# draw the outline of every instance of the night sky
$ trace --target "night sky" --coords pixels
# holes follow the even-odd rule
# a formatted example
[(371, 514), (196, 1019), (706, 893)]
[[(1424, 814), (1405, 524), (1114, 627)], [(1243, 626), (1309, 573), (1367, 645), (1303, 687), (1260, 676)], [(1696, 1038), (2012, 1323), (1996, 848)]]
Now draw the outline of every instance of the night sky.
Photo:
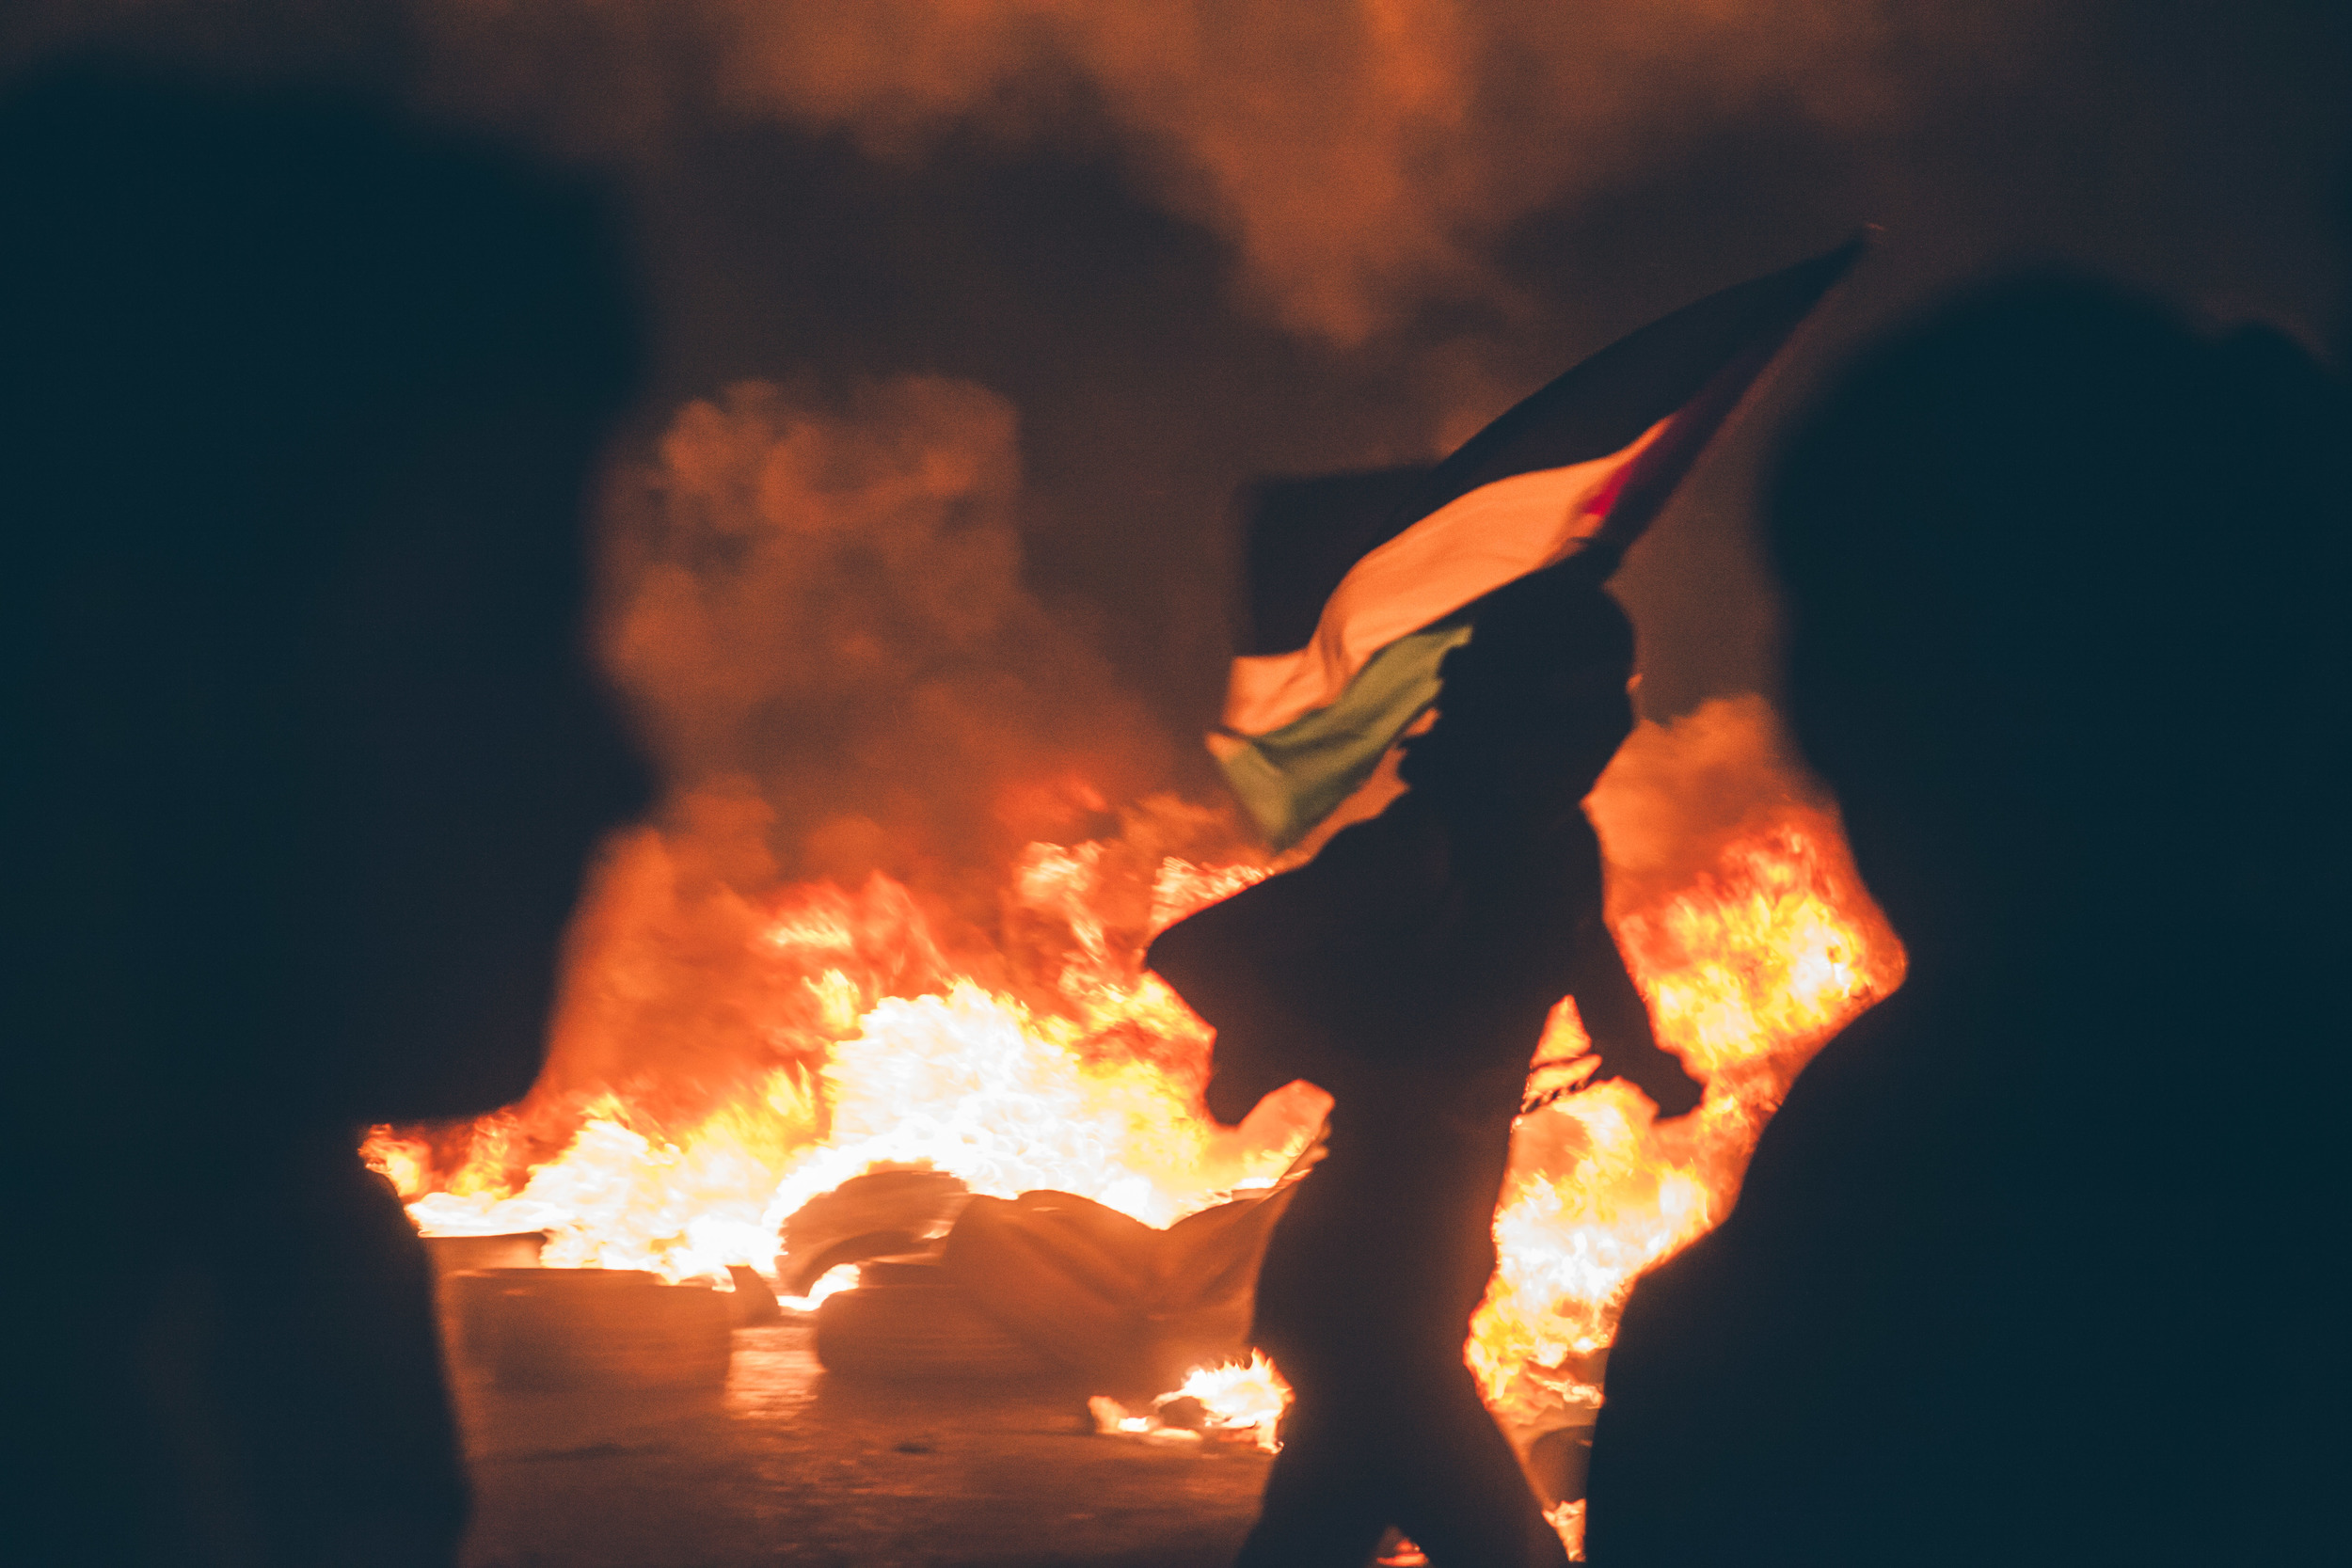
[[(2342, 5), (2023, 0), (1951, 5), (1387, 0), (1283, 7), (1194, 0), (327, 0), (246, 5), (14, 0), (0, 20), (0, 71), (99, 41), (146, 51), (198, 72), (345, 86), (610, 172), (631, 214), (655, 309), (658, 376), (625, 438), (606, 530), (618, 534), (614, 656), (680, 785), (732, 770), (820, 781), (770, 793), (786, 822), (883, 793), (1011, 732), (1023, 755), (1070, 756), (1104, 791), (1215, 790), (1195, 738), (1218, 704), (1233, 599), (1232, 494), (1246, 479), (1430, 458), (1578, 357), (1691, 298), (1881, 226), (1881, 246), (1637, 551), (1617, 583), (1644, 633), (1646, 708), (1666, 717), (1712, 693), (1772, 689), (1772, 601), (1750, 546), (1752, 501), (1772, 436), (1855, 338), (1954, 282), (2014, 261), (2057, 261), (2099, 268), (2227, 316), (2262, 315), (2317, 344), (2342, 334), (2352, 27)], [(680, 521), (681, 410), (741, 382), (768, 383), (694, 451), (787, 442), (799, 419), (831, 433), (801, 494), (850, 498), (775, 574), (732, 581), (686, 534), (741, 535), (715, 502)], [(912, 451), (947, 475), (930, 512), (878, 499), (875, 464)], [(747, 642), (791, 672), (746, 689), (691, 667)], [(793, 634), (838, 601), (858, 606), (884, 647), (844, 653), (843, 629)], [(933, 600), (905, 584), (929, 550), (962, 539), (972, 556)], [(705, 589), (694, 642), (646, 583)], [(914, 686), (937, 694), (933, 720), (854, 712)], [(955, 619), (996, 596), (979, 632)]]

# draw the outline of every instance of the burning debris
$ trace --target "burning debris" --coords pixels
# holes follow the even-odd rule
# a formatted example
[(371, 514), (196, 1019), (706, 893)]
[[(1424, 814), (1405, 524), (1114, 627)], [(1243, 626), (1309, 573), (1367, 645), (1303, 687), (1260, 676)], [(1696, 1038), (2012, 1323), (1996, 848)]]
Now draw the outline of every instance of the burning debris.
[(1248, 1359), (1194, 1370), (1176, 1391), (1159, 1396), (1139, 1412), (1105, 1395), (1089, 1398), (1089, 1409), (1100, 1434), (1172, 1441), (1249, 1442), (1269, 1452), (1279, 1449), (1279, 1424), (1291, 1400), (1288, 1386), (1263, 1354), (1253, 1352)]
[[(1212, 1033), (1140, 960), (1153, 935), (1275, 870), (1229, 812), (1136, 792), (1165, 769), (1132, 751), (1133, 716), (1096, 701), (1113, 683), (1057, 635), (1021, 584), (1006, 518), (1019, 461), (1009, 412), (951, 385), (879, 387), (845, 418), (754, 387), (682, 417), (623, 532), (616, 666), (652, 706), (683, 787), (666, 822), (616, 840), (582, 907), (548, 1069), (522, 1104), (461, 1128), (376, 1130), (366, 1148), (429, 1233), (547, 1231), (546, 1262), (712, 1281), (773, 1265), (787, 1306), (818, 1315), (826, 1364), (842, 1371), (1071, 1377), (1154, 1430), (1187, 1430), (1150, 1414), (1200, 1367), (1246, 1367), (1250, 1267), (1283, 1198), (1272, 1190), (1314, 1135), (1328, 1100), (1303, 1083), (1271, 1094), (1237, 1130), (1216, 1127), (1201, 1105)], [(1709, 1085), (1696, 1113), (1662, 1126), (1624, 1085), (1578, 1088), (1556, 1069), (1532, 1085), (1496, 1228), (1502, 1258), (1468, 1354), (1489, 1404), (1520, 1441), (1590, 1426), (1617, 1308), (1634, 1275), (1707, 1229), (1729, 1207), (1756, 1135), (1812, 1048), (1900, 979), (1901, 955), (1848, 864), (1836, 816), (1811, 800), (1760, 700), (1744, 697), (1636, 733), (1587, 802), (1611, 864), (1609, 918), (1661, 1040)], [(1574, 1063), (1587, 1043), (1572, 1005), (1552, 1016), (1538, 1059)], [(874, 731), (920, 671), (938, 672), (911, 730)], [(947, 578), (866, 571), (869, 545), (893, 561), (953, 559)]]
[(1146, 1397), (1177, 1386), (1191, 1370), (1246, 1355), (1254, 1275), (1268, 1234), (1292, 1191), (1286, 1185), (1197, 1212), (1163, 1230), (1073, 1195), (1031, 1192), (1013, 1201), (977, 1198), (946, 1239), (943, 1256), (949, 1275), (994, 1319), (1087, 1377), (1091, 1391)]
[[(1008, 902), (1054, 982), (1028, 999), (967, 976), (1008, 966), (986, 953), (946, 958), (932, 920), (903, 890), (785, 889), (746, 909), (741, 966), (769, 965), (762, 996), (796, 986), (805, 1000), (792, 1039), (820, 1056), (815, 1069), (769, 1068), (700, 1117), (674, 1124), (620, 1091), (542, 1101), (461, 1129), (376, 1129), (366, 1147), (429, 1233), (548, 1231), (545, 1261), (717, 1281), (731, 1267), (777, 1268), (782, 1294), (807, 1309), (873, 1269), (850, 1316), (957, 1298), (972, 1306), (954, 1361), (1038, 1356), (973, 1298), (1044, 1333), (1060, 1305), (1041, 1282), (1085, 1277), (1091, 1323), (1247, 1322), (1229, 1288), (1249, 1226), (1272, 1223), (1271, 1187), (1311, 1140), (1324, 1103), (1303, 1085), (1274, 1098), (1238, 1132), (1216, 1131), (1199, 1109), (1208, 1033), (1136, 960), (1152, 930), (1263, 875), (1263, 864), (1138, 854), (1131, 838), (1031, 850)], [(1704, 1231), (1729, 1208), (1757, 1133), (1814, 1047), (1901, 978), (1901, 955), (1849, 865), (1835, 816), (1809, 801), (1779, 753), (1768, 709), (1752, 698), (1712, 704), (1672, 726), (1642, 725), (1590, 804), (1617, 875), (1610, 916), (1663, 1039), (1708, 1081), (1706, 1103), (1682, 1121), (1659, 1126), (1634, 1091), (1613, 1084), (1564, 1097), (1520, 1119), (1497, 1232), (1502, 1259), (1468, 1353), (1491, 1406), (1520, 1441), (1590, 1425), (1615, 1313), (1634, 1275)], [(1153, 1400), (1188, 1386), (1182, 1366), (1092, 1388), (1150, 1426)], [(829, 1359), (914, 1353), (869, 1322), (828, 1338)], [(1553, 1017), (1540, 1058), (1581, 1055), (1581, 1023), (1566, 1006)], [(1207, 1257), (1172, 1271), (1141, 1260), (1231, 1229)], [(1151, 1291), (1181, 1278), (1194, 1283), (1173, 1308)], [(573, 987), (617, 983), (588, 972)], [(1087, 1365), (1117, 1368), (1107, 1348)]]
[[(1030, 1377), (1068, 1382), (1112, 1400), (1176, 1399), (1178, 1386), (1201, 1369), (1248, 1361), (1252, 1283), (1268, 1235), (1319, 1145), (1309, 1145), (1277, 1179), (1160, 1228), (1074, 1193), (1033, 1189), (1009, 1200), (972, 1195), (963, 1180), (931, 1168), (869, 1170), (812, 1199), (786, 1220), (776, 1272), (782, 1290), (815, 1311), (821, 1364), (841, 1374), (905, 1379)], [(1152, 1429), (1184, 1423), (1154, 1418)]]
[(775, 1270), (781, 1291), (789, 1297), (806, 1300), (819, 1281), (834, 1271), (889, 1255), (916, 1252), (942, 1236), (971, 1196), (967, 1184), (951, 1174), (926, 1167), (869, 1171), (811, 1199), (785, 1221)]
[[(1075, 1194), (1034, 1190), (1010, 1200), (963, 1195), (953, 1224), (930, 1249), (896, 1256), (865, 1255), (854, 1288), (827, 1294), (817, 1309), (818, 1356), (827, 1369), (850, 1374), (903, 1378), (1041, 1376), (1079, 1383), (1089, 1392), (1133, 1401), (1175, 1389), (1195, 1370), (1247, 1359), (1252, 1285), (1268, 1233), (1289, 1199), (1294, 1172), (1285, 1180), (1156, 1227)], [(848, 1243), (812, 1239), (807, 1262), (779, 1268), (790, 1290), (853, 1248), (882, 1247), (938, 1207), (937, 1197), (952, 1178), (914, 1189), (901, 1179), (932, 1173), (889, 1172), (862, 1177), (813, 1201), (787, 1223), (787, 1236), (824, 1235), (844, 1212), (860, 1212), (860, 1227), (885, 1213), (875, 1196), (882, 1183), (898, 1194), (899, 1230), (866, 1230)]]

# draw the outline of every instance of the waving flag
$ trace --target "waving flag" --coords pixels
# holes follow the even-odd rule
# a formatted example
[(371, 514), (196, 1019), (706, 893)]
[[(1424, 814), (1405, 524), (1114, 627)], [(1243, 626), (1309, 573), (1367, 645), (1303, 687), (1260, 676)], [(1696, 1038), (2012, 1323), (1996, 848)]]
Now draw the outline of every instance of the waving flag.
[(1368, 777), (1390, 744), (1438, 699), (1438, 667), (1447, 651), (1472, 636), (1478, 600), (1507, 582), (1576, 555), (1605, 579), (1788, 337), (1863, 251), (1860, 238), (1836, 251), (1711, 295), (1602, 350), (1502, 415), (1438, 466), (1262, 484), (1249, 496), (1250, 645), (1233, 663), (1221, 726), (1208, 740), (1234, 790), (1272, 843), (1283, 848), (1304, 837)]

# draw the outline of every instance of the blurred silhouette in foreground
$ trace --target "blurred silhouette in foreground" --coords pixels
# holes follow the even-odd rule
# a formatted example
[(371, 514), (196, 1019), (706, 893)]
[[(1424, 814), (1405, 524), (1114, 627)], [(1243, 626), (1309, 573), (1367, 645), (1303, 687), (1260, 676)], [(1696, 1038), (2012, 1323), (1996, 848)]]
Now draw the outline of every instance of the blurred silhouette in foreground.
[(466, 1508), (420, 1246), (391, 1191), (353, 1154), (364, 1123), (478, 1114), (520, 1096), (538, 1069), (560, 943), (586, 856), (602, 831), (644, 804), (647, 780), (586, 659), (581, 496), (608, 423), (635, 385), (639, 351), (629, 292), (599, 199), (499, 154), (326, 100), (182, 87), (88, 63), (24, 82), (0, 98), (0, 457), (10, 523), (0, 578), (0, 721), (10, 832), (4, 1031), (15, 1311), (9, 1557), (46, 1563), (417, 1564), (451, 1561)]
[(1856, 862), (1910, 950), (1908, 983), (1820, 1053), (1762, 1136), (1735, 1213), (1637, 1286), (1612, 1354), (1589, 1479), (1588, 1555), (1601, 1565), (2317, 1561), (2343, 1442), (2321, 1391), (2341, 1356), (2321, 1277), (2344, 1188), (2330, 1083), (2343, 1023), (2322, 990), (2343, 969), (2345, 430), (2343, 390), (2293, 344), (2265, 330), (2212, 335), (2165, 309), (2097, 283), (2058, 277), (1983, 289), (1868, 354), (1837, 382), (1788, 450), (1772, 503), (1772, 533), (1788, 595), (1792, 723), (1810, 759), (1840, 797)]
[(1340, 832), (1307, 866), (1269, 879), (1172, 927), (1153, 943), (1148, 960), (1217, 1031), (1208, 1105), (1221, 1122), (1238, 1122), (1265, 1092), (1303, 1077), (1333, 1094), (1328, 1152), (1274, 1228), (1258, 1283), (1253, 1332), (1296, 1397), (1243, 1565), (1360, 1565), (1393, 1524), (1440, 1565), (1565, 1562), (1565, 1555), (1462, 1359), (1469, 1324), (1496, 1263), (1491, 1226), (1533, 1054), (1552, 1006), (1572, 993), (1599, 1056), (1589, 1081), (1624, 1075), (1674, 1115), (1696, 1105), (1700, 1088), (1654, 1040), (1646, 1012), (1602, 918), (1602, 860), (1580, 803), (1631, 728), (1632, 628), (1613, 601), (1574, 560), (1498, 590), (1480, 606), (1473, 639), (1446, 657), (1436, 725), (1410, 743), (1401, 772), (1411, 787), (1376, 818)]

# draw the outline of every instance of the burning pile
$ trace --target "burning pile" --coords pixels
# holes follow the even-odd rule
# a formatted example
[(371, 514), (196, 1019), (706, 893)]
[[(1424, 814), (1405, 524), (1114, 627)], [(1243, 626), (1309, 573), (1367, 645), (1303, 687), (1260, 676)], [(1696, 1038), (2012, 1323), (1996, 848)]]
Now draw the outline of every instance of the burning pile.
[[(1272, 1183), (1312, 1137), (1327, 1101), (1306, 1085), (1269, 1098), (1240, 1130), (1216, 1129), (1200, 1106), (1210, 1032), (1137, 960), (1152, 933), (1272, 869), (1245, 851), (1212, 860), (1167, 851), (1166, 819), (1207, 820), (1167, 803), (1130, 811), (1119, 834), (1076, 845), (1032, 844), (1012, 867), (994, 951), (942, 938), (949, 919), (880, 875), (854, 895), (822, 883), (794, 887), (737, 910), (723, 966), (705, 969), (737, 989), (704, 1000), (757, 1018), (774, 1062), (732, 1083), (686, 1085), (707, 1103), (690, 1117), (674, 1113), (691, 1094), (647, 1081), (542, 1089), (516, 1108), (460, 1128), (373, 1130), (365, 1156), (397, 1181), (428, 1233), (548, 1231), (546, 1262), (724, 1279), (728, 1265), (771, 1266), (782, 1224), (810, 1200), (873, 1168), (932, 1169), (994, 1199), (1051, 1188), (1158, 1227)], [(1671, 729), (1645, 724), (1590, 802), (1613, 863), (1612, 920), (1665, 1044), (1708, 1082), (1702, 1110), (1662, 1128), (1624, 1084), (1562, 1096), (1522, 1119), (1498, 1234), (1502, 1268), (1475, 1323), (1470, 1359), (1500, 1418), (1518, 1429), (1565, 1425), (1598, 1403), (1599, 1366), (1633, 1275), (1703, 1232), (1729, 1209), (1757, 1135), (1804, 1062), (1838, 1026), (1900, 981), (1901, 953), (1852, 873), (1834, 815), (1804, 799), (1771, 757), (1769, 712), (1745, 699), (1711, 705)], [(576, 954), (569, 1010), (598, 987), (626, 990), (633, 978), (594, 901)], [(1538, 1059), (1574, 1059), (1582, 1045), (1572, 1004), (1562, 1005)], [(1203, 1371), (1197, 1399), (1231, 1384), (1264, 1404), (1265, 1377)], [(808, 1306), (847, 1281), (838, 1269), (805, 1288)], [(633, 874), (626, 855), (605, 876), (603, 903)], [(1537, 1091), (1573, 1081), (1581, 1066), (1538, 1074)]]

